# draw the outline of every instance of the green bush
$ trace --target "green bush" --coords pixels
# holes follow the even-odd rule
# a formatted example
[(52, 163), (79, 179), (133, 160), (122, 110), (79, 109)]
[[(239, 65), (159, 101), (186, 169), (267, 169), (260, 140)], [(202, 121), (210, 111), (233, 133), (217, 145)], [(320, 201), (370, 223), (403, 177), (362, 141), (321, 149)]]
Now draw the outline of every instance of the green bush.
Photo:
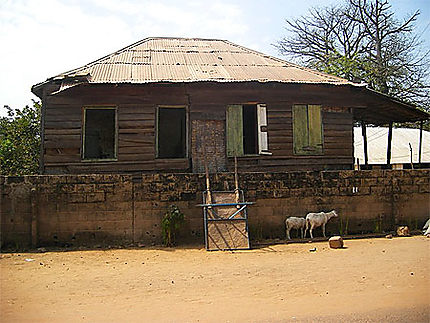
[(15, 109), (15, 110), (7, 106), (4, 106), (8, 115), (0, 117), (0, 175), (4, 175), (8, 176), (12, 175), (16, 176), (37, 174), (39, 170), (40, 144), (41, 139), (40, 132), (41, 103), (34, 101), (32, 106), (26, 106), (23, 110)]

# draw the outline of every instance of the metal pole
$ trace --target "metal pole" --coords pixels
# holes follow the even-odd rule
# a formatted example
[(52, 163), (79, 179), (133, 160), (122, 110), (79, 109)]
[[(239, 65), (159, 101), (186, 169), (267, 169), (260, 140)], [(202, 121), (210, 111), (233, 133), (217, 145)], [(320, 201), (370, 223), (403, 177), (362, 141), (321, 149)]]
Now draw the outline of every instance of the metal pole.
[(388, 139), (387, 146), (387, 166), (390, 166), (391, 164), (391, 156), (392, 140), (393, 122), (390, 122), (389, 125)]

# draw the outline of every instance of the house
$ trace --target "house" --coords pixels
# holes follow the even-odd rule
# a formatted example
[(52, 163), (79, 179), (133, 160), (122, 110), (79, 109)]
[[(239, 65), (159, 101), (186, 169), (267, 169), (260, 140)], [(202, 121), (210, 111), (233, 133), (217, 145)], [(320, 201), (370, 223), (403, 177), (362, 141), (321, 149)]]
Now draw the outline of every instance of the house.
[(352, 169), (354, 164), (353, 133), (353, 122), (380, 125), (395, 122), (415, 121), (428, 119), (429, 115), (409, 105), (346, 80), (299, 66), (223, 40), (186, 38), (146, 38), (89, 64), (53, 77), (32, 87), (32, 92), (42, 99), (42, 149), (41, 172), (45, 174), (101, 173), (178, 172), (203, 172), (205, 159), (212, 171), (227, 171), (232, 169), (234, 157), (238, 157), (239, 169), (251, 171), (266, 171)]
[[(430, 131), (422, 131), (421, 134), (419, 129), (407, 128), (393, 128), (392, 141), (391, 164), (393, 169), (410, 169), (412, 164), (414, 168), (430, 168)], [(374, 169), (385, 167), (387, 155), (387, 141), (389, 129), (385, 127), (367, 127), (367, 133), (368, 155), (368, 165)], [(362, 135), (362, 129), (359, 127), (354, 127), (354, 152), (356, 163), (356, 168), (364, 166), (364, 139)]]

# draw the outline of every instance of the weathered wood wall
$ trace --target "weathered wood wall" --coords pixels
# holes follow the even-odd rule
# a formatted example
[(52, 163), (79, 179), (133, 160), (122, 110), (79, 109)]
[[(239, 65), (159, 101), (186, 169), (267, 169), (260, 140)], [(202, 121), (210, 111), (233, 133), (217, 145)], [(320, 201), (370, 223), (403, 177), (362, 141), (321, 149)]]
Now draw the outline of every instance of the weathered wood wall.
[[(347, 88), (335, 86), (266, 83), (239, 83), (202, 83), (195, 84), (121, 85), (80, 85), (54, 95), (48, 95), (45, 100), (44, 129), (44, 174), (75, 173), (138, 172), (171, 171), (184, 172), (199, 171), (202, 163), (197, 152), (201, 151), (199, 136), (188, 128), (189, 148), (189, 158), (181, 159), (156, 159), (155, 143), (156, 121), (156, 107), (160, 105), (186, 105), (189, 110), (189, 128), (193, 125), (202, 125), (210, 121), (225, 123), (225, 109), (228, 104), (261, 103), (267, 104), (269, 146), (272, 156), (252, 156), (239, 158), (239, 167), (251, 171), (346, 169), (351, 168), (353, 163), (353, 121), (352, 108), (360, 106), (358, 98)], [(83, 106), (117, 106), (118, 116), (118, 160), (114, 162), (87, 162), (81, 160), (83, 115)], [(293, 151), (292, 104), (322, 104), (323, 117), (324, 154), (320, 156), (294, 156)], [(233, 160), (217, 156), (217, 169), (232, 169)], [(217, 139), (215, 144), (219, 146), (219, 129), (217, 129)], [(225, 155), (225, 151), (217, 148), (216, 152)], [(212, 140), (208, 140), (207, 145), (211, 145)]]

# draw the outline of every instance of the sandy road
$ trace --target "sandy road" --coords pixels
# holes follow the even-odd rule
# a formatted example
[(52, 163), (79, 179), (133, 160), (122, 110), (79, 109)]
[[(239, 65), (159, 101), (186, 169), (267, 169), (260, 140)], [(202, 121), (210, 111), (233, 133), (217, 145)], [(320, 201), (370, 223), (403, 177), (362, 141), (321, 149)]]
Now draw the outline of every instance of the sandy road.
[[(345, 249), (329, 249), (327, 242), (278, 245), (240, 252), (209, 252), (196, 248), (154, 249), (120, 249), (34, 253), (2, 254), (0, 262), (0, 297), (1, 322), (318, 322), (430, 322), (430, 239), (420, 236), (407, 238), (347, 240)], [(315, 246), (317, 251), (310, 252)]]

